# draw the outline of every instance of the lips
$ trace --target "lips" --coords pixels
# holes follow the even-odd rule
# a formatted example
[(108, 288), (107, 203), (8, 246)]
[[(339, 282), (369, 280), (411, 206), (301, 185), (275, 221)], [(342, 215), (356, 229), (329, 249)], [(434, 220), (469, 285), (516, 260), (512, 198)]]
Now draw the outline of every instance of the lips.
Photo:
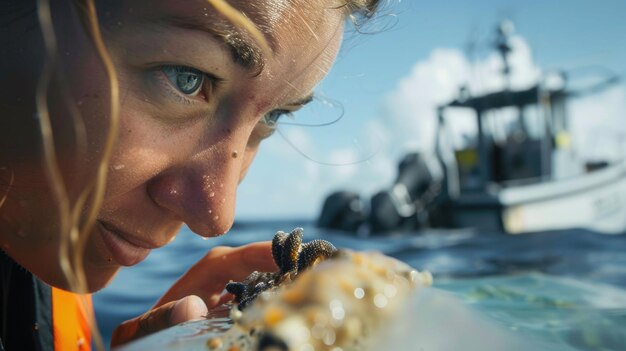
[(114, 227), (109, 223), (98, 221), (99, 226), (102, 239), (111, 254), (114, 261), (123, 266), (130, 266), (135, 265), (145, 259), (152, 249), (158, 247), (156, 246), (140, 242), (136, 239)]

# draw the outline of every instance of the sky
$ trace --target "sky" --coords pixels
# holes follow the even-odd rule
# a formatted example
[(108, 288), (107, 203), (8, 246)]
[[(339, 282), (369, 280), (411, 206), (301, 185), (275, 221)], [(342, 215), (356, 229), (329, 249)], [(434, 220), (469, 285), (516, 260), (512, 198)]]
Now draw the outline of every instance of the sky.
[[(239, 187), (236, 220), (255, 219), (316, 218), (327, 195), (336, 190), (355, 190), (366, 199), (379, 190), (389, 187), (395, 178), (397, 163), (405, 152), (417, 150), (424, 152), (432, 149), (435, 107), (452, 99), (461, 84), (467, 84), (473, 94), (496, 90), (505, 84), (498, 73), (502, 64), (491, 50), (496, 24), (507, 18), (514, 23), (515, 33), (511, 40), (515, 50), (512, 57), (512, 83), (514, 88), (527, 87), (548, 72), (561, 69), (570, 72), (575, 82), (586, 82), (589, 77), (610, 71), (626, 76), (626, 0), (525, 0), (444, 0), (440, 1), (382, 0), (384, 5), (380, 14), (358, 32), (348, 29), (335, 66), (317, 88), (315, 102), (278, 127), (278, 132), (264, 143), (246, 178)], [(587, 158), (618, 157), (622, 154), (619, 141), (626, 141), (626, 86), (622, 83), (613, 89), (571, 104), (572, 134), (575, 144)], [(460, 132), (471, 130), (472, 124), (465, 120), (454, 127)], [(293, 124), (326, 124), (337, 119), (336, 123), (325, 126), (305, 126)]]

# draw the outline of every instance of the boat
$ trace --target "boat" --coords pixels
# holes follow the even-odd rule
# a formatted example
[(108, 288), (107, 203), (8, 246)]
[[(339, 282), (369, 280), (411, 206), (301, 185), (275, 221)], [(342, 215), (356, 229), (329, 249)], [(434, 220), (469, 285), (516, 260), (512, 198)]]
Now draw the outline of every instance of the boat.
[[(583, 88), (574, 88), (569, 85), (567, 71), (545, 73), (533, 86), (523, 89), (512, 89), (509, 84), (500, 90), (474, 96), (462, 86), (456, 98), (438, 107), (438, 125), (434, 153), (409, 153), (399, 162), (397, 179), (390, 187), (374, 195), (367, 204), (356, 191), (338, 191), (327, 196), (318, 220), (319, 227), (371, 234), (418, 230), (426, 228), (473, 228), (480, 231), (515, 234), (577, 228), (584, 228), (603, 233), (614, 234), (626, 232), (626, 157), (616, 160), (585, 160), (572, 141), (568, 102), (602, 92), (620, 82), (620, 76), (611, 75)], [(461, 114), (473, 116), (476, 133), (467, 137), (467, 144), (460, 148), (453, 147), (450, 124)], [(503, 61), (505, 81), (509, 81), (511, 70), (509, 59), (512, 49), (509, 43), (511, 25), (499, 25), (495, 46)]]

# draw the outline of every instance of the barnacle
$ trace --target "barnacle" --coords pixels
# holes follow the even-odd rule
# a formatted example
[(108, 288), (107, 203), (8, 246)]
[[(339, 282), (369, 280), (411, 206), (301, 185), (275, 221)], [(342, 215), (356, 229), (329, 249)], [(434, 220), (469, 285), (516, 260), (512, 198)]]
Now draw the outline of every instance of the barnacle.
[(303, 228), (296, 228), (288, 234), (279, 230), (275, 235), (272, 241), (272, 254), (275, 262), (279, 268), (279, 272), (254, 272), (247, 277), (243, 282), (231, 282), (226, 285), (226, 290), (235, 296), (235, 300), (240, 310), (245, 309), (257, 296), (263, 292), (293, 281), (298, 274), (315, 265), (315, 264), (336, 254), (338, 251), (330, 242), (323, 240), (314, 240), (307, 243), (303, 243)]

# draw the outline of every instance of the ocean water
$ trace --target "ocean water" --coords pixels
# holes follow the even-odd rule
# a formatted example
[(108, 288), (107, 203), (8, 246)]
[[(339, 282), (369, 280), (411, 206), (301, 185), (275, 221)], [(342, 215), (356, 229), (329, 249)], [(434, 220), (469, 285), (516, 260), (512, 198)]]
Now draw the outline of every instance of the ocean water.
[[(436, 230), (398, 235), (365, 238), (316, 228), (312, 221), (265, 221), (261, 222), (238, 222), (226, 236), (204, 241), (185, 228), (169, 246), (154, 252), (138, 266), (122, 270), (110, 286), (94, 296), (94, 303), (101, 332), (108, 339), (114, 327), (125, 320), (145, 312), (187, 268), (199, 259), (213, 246), (222, 245), (236, 246), (259, 240), (270, 240), (277, 230), (289, 231), (295, 227), (304, 227), (306, 241), (321, 238), (331, 241), (335, 246), (363, 250), (377, 250), (406, 262), (419, 270), (429, 270), (435, 278), (434, 287), (429, 294), (423, 294), (415, 307), (408, 306), (402, 325), (413, 326), (393, 340), (401, 340), (406, 350), (454, 350), (461, 346), (466, 350), (528, 349), (524, 345), (535, 345), (533, 349), (560, 350), (626, 350), (626, 234), (610, 236), (582, 230), (557, 231), (514, 236), (465, 230)], [(496, 346), (500, 331), (504, 346)], [(407, 337), (416, 342), (414, 347), (407, 346)], [(401, 349), (399, 344), (391, 349)], [(522, 340), (517, 345), (513, 340)]]

